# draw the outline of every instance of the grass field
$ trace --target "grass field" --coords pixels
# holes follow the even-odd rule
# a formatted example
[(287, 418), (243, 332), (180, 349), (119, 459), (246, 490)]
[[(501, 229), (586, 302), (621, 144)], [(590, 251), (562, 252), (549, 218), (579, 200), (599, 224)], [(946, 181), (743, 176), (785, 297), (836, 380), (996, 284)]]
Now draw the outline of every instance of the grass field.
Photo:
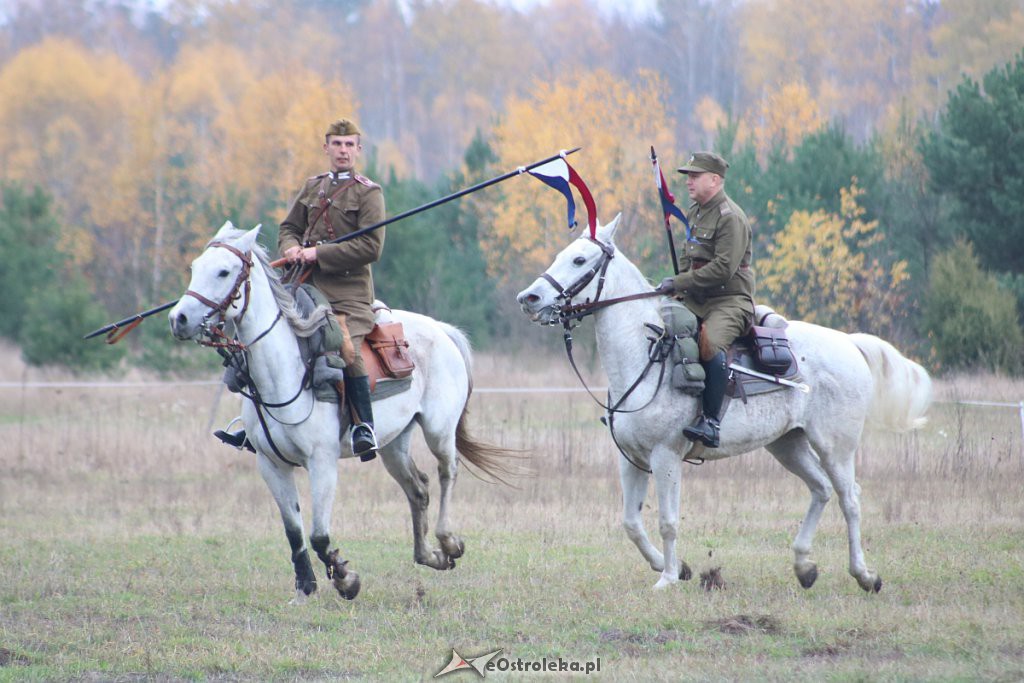
[[(250, 456), (221, 446), (208, 433), (237, 412), (237, 399), (209, 386), (120, 388), (0, 388), (0, 680), (429, 680), (449, 662), (453, 648), (467, 658), (501, 649), (505, 663), (555, 661), (601, 664), (594, 674), (490, 672), (497, 679), (710, 680), (1024, 680), (1024, 456), (1020, 414), (1014, 409), (939, 403), (927, 428), (911, 436), (871, 435), (859, 454), (865, 550), (885, 582), (881, 594), (866, 595), (846, 572), (845, 526), (834, 501), (821, 522), (814, 553), (822, 574), (812, 590), (798, 588), (789, 547), (808, 503), (805, 487), (763, 452), (685, 470), (679, 548), (696, 573), (720, 566), (726, 590), (703, 591), (696, 579), (655, 594), (656, 577), (621, 530), (616, 451), (586, 394), (475, 394), (472, 405), (473, 432), (495, 444), (528, 450), (531, 473), (515, 489), (482, 483), (463, 470), (455, 493), (454, 522), (468, 544), (456, 570), (442, 573), (413, 564), (408, 507), (381, 464), (343, 460), (332, 537), (362, 576), (363, 590), (355, 602), (345, 602), (322, 580), (317, 598), (302, 606), (289, 605), (294, 579), (280, 519)], [(574, 385), (571, 372), (561, 359), (478, 358), (476, 387)], [(990, 377), (940, 381), (937, 399), (1017, 402), (1024, 398), (1024, 382)], [(0, 380), (18, 381), (27, 375), (1, 348)], [(437, 485), (432, 458), (418, 441), (416, 460)], [(476, 680), (477, 673), (461, 671), (440, 680)], [(647, 510), (648, 529), (655, 531), (654, 510)]]

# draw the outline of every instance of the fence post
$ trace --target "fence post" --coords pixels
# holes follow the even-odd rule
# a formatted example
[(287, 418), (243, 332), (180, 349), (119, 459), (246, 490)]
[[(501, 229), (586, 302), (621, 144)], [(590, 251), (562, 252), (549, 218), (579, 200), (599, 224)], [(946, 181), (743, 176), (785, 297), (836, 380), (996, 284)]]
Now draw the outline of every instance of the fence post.
[(1019, 405), (1022, 434), (1022, 456), (1024, 456), (1024, 400), (1020, 400)]

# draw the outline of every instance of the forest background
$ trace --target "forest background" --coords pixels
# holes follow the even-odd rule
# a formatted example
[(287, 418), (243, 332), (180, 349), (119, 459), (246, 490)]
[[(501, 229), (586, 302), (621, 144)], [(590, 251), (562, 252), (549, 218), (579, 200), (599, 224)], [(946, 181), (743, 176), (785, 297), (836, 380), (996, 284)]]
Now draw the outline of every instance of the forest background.
[[(113, 0), (9, 0), (0, 12), (0, 334), (18, 343), (27, 362), (104, 370), (143, 366), (166, 372), (215, 362), (217, 357), (172, 343), (161, 315), (116, 347), (79, 341), (91, 329), (180, 296), (187, 283), (187, 266), (226, 218), (243, 228), (263, 223), (262, 240), (273, 252), (279, 223), (302, 180), (325, 169), (321, 148), (325, 123), (344, 115), (357, 119), (365, 134), (363, 173), (383, 184), (389, 216), (575, 145), (584, 149), (569, 159), (594, 192), (602, 223), (622, 212), (619, 246), (656, 282), (672, 271), (648, 151), (655, 146), (680, 205), (688, 204), (681, 176), (670, 172), (697, 149), (714, 149), (731, 161), (726, 188), (754, 224), (758, 299), (790, 317), (885, 337), (938, 372), (973, 367), (1019, 374), (1024, 361), (1024, 0), (819, 0), (660, 0), (653, 12), (635, 15), (584, 0), (537, 2), (524, 9), (478, 0), (184, 0), (156, 4)], [(477, 347), (517, 350), (552, 339), (526, 324), (513, 299), (569, 240), (563, 199), (538, 182), (517, 178), (389, 227), (384, 257), (375, 269), (378, 296), (392, 305), (444, 319), (468, 330)]]

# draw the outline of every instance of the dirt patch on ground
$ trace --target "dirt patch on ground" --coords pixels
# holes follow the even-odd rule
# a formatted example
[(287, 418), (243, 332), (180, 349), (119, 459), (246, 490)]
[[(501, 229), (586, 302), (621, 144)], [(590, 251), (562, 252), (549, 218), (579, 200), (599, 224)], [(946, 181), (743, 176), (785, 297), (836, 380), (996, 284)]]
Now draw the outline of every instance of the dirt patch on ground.
[(19, 665), (27, 665), (31, 663), (29, 658), (5, 648), (0, 648), (0, 667), (14, 666)]
[(774, 635), (781, 633), (781, 628), (776, 619), (768, 615), (753, 616), (742, 614), (708, 621), (704, 624), (710, 629), (733, 635), (746, 635), (756, 633), (762, 633)]
[(655, 649), (669, 642), (680, 640), (682, 636), (675, 630), (660, 630), (655, 633), (636, 633), (626, 632), (619, 629), (612, 629), (607, 631), (602, 631), (599, 635), (599, 640), (604, 643), (610, 643), (619, 644), (619, 650), (628, 657), (642, 657), (649, 654)]

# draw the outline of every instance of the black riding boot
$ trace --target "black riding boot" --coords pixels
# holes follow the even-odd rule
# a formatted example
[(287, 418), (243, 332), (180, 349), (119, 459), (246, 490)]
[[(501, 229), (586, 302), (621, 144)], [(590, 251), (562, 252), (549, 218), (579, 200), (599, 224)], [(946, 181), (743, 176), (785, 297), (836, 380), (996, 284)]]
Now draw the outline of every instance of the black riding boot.
[(369, 377), (364, 375), (359, 377), (345, 377), (344, 381), (347, 400), (353, 416), (353, 424), (351, 432), (352, 451), (364, 462), (372, 460), (376, 457), (376, 451), (378, 447), (376, 436), (373, 427), (373, 418), (370, 394)]
[(710, 360), (702, 363), (706, 372), (705, 387), (702, 396), (703, 410), (691, 426), (684, 428), (683, 433), (686, 438), (692, 441), (699, 441), (709, 448), (716, 448), (720, 445), (719, 434), (719, 423), (721, 407), (724, 400), (728, 378), (725, 353), (721, 351)]
[(247, 438), (245, 429), (234, 432), (229, 432), (222, 430), (216, 430), (213, 434), (223, 442), (240, 450), (243, 448), (255, 453), (255, 449), (252, 444)]

